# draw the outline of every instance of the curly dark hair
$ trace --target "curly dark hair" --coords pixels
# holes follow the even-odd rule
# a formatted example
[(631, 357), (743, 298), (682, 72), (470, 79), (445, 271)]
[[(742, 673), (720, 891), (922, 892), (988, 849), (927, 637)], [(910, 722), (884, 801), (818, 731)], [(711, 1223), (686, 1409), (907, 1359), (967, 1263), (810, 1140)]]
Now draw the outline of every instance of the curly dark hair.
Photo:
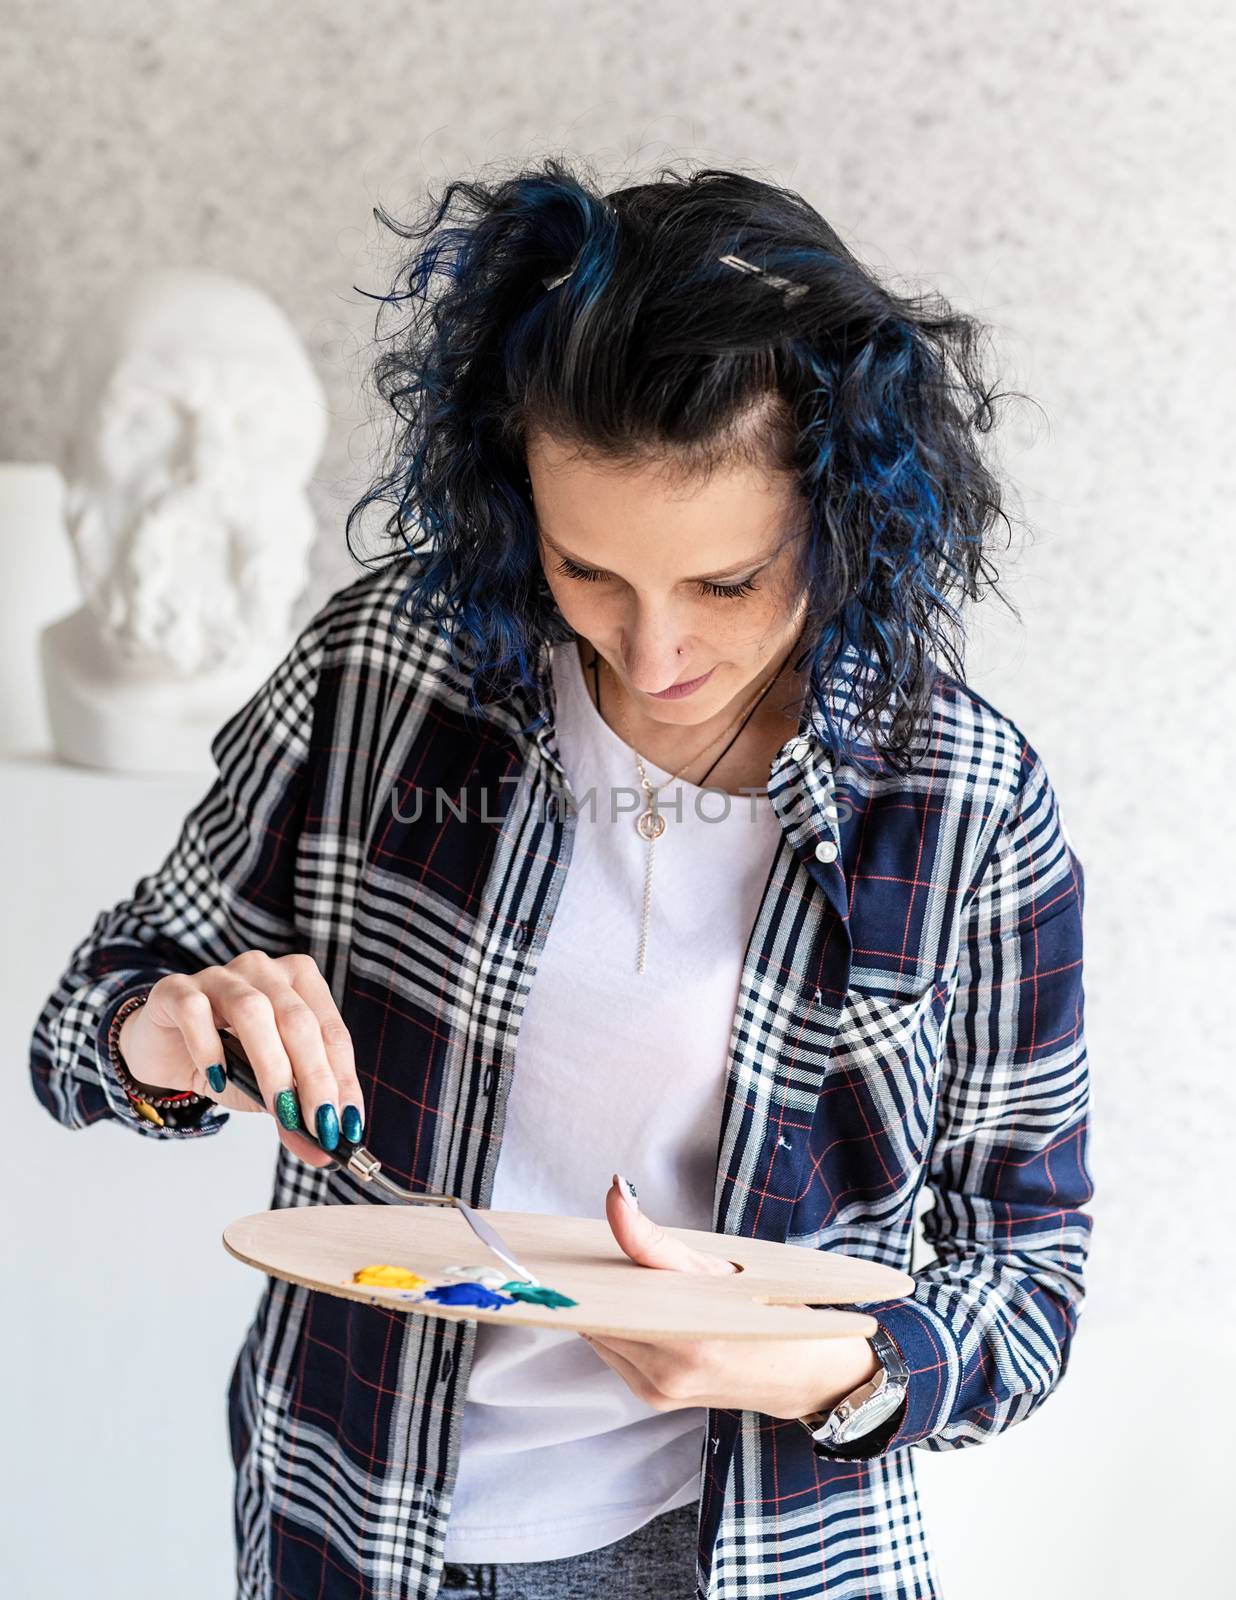
[[(807, 513), (797, 575), (809, 612), (798, 661), (842, 762), (861, 736), (897, 771), (914, 770), (913, 744), (939, 672), (933, 650), (960, 679), (964, 628), (949, 595), (979, 596), (981, 578), (996, 587), (984, 544), (997, 518), (1011, 531), (1000, 482), (979, 451), (1001, 398), (983, 376), (988, 329), (935, 294), (897, 295), (861, 264), (817, 211), (795, 192), (735, 171), (705, 168), (603, 193), (582, 162), (556, 157), (492, 181), (454, 181), (407, 227), (376, 207), (376, 219), (414, 247), (381, 305), (411, 308), (372, 368), (374, 387), (397, 421), (380, 474), (346, 516), (350, 551), (354, 521), (377, 502), (391, 507), (384, 534), (418, 561), (394, 611), (412, 620), (431, 619), (467, 673), (473, 708), (530, 676), (538, 646), (572, 637), (543, 575), (525, 448), (533, 428), (616, 464), (653, 461), (691, 480), (739, 458), (795, 472)], [(838, 729), (829, 686), (851, 671), (851, 715)]]

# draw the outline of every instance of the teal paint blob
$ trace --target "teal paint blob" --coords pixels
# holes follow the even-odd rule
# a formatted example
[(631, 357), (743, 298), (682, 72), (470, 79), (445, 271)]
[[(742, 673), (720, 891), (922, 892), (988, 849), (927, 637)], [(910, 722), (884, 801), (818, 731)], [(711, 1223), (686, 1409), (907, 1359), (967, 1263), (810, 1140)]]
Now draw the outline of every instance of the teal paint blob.
[(494, 1291), (483, 1284), (473, 1281), (463, 1281), (435, 1287), (425, 1291), (422, 1298), (446, 1305), (473, 1305), (483, 1309), (496, 1309), (515, 1303), (513, 1298)]
[(570, 1307), (578, 1304), (578, 1302), (548, 1287), (528, 1284), (517, 1280), (503, 1284), (503, 1291), (517, 1299), (532, 1304), (553, 1308)]

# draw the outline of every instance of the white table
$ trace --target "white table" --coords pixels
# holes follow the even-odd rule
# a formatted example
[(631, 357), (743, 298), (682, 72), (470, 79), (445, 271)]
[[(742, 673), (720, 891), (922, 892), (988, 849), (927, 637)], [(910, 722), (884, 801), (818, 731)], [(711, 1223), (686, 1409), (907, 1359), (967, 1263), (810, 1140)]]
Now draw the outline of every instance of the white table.
[(268, 1118), (235, 1114), (215, 1137), (175, 1143), (149, 1140), (110, 1123), (72, 1132), (55, 1122), (35, 1099), (28, 1072), (30, 1030), (76, 943), (88, 933), (99, 910), (130, 893), (138, 878), (158, 867), (211, 776), (151, 779), (98, 773), (34, 757), (0, 760), (0, 817), (7, 910), (2, 971), (4, 1048), (3, 1098), (9, 1225), (4, 1231), (5, 1281), (42, 1293), (36, 1308), (0, 1320), (7, 1389), (2, 1482), (9, 1534), (0, 1563), (0, 1591), (51, 1600), (90, 1595), (98, 1600), (216, 1600), (233, 1593), (230, 1460), (226, 1429), (226, 1385), (235, 1355), (261, 1291), (262, 1279), (227, 1256), (218, 1238), (229, 1219), (267, 1207), (278, 1140)]

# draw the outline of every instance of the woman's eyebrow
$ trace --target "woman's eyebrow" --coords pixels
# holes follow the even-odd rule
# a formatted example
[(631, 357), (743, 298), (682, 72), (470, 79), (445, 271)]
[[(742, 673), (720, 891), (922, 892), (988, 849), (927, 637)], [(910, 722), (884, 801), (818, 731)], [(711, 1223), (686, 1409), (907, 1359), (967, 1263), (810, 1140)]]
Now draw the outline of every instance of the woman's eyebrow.
[[(781, 539), (772, 549), (764, 554), (713, 573), (681, 580), (687, 582), (719, 582), (744, 572), (754, 573), (772, 560), (789, 539)], [(604, 569), (594, 567), (592, 563), (576, 556), (552, 539), (542, 529), (541, 536), (552, 549), (577, 565), (599, 571)]]

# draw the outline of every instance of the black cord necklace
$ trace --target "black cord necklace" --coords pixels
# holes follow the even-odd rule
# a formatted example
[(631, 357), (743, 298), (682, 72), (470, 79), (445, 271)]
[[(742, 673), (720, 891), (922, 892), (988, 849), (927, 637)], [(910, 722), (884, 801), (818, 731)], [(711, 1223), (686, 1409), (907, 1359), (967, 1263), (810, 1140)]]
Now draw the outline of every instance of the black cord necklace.
[[(779, 678), (798, 642), (796, 638), (795, 644), (784, 659), (778, 671), (772, 678), (747, 712), (735, 733), (701, 778), (697, 786), (702, 788), (711, 773), (733, 746), (762, 702)], [(594, 683), (594, 698), (598, 714), (601, 714), (599, 669), (598, 664), (598, 655), (594, 648), (590, 662)], [(762, 789), (755, 792), (763, 795), (767, 791)]]

